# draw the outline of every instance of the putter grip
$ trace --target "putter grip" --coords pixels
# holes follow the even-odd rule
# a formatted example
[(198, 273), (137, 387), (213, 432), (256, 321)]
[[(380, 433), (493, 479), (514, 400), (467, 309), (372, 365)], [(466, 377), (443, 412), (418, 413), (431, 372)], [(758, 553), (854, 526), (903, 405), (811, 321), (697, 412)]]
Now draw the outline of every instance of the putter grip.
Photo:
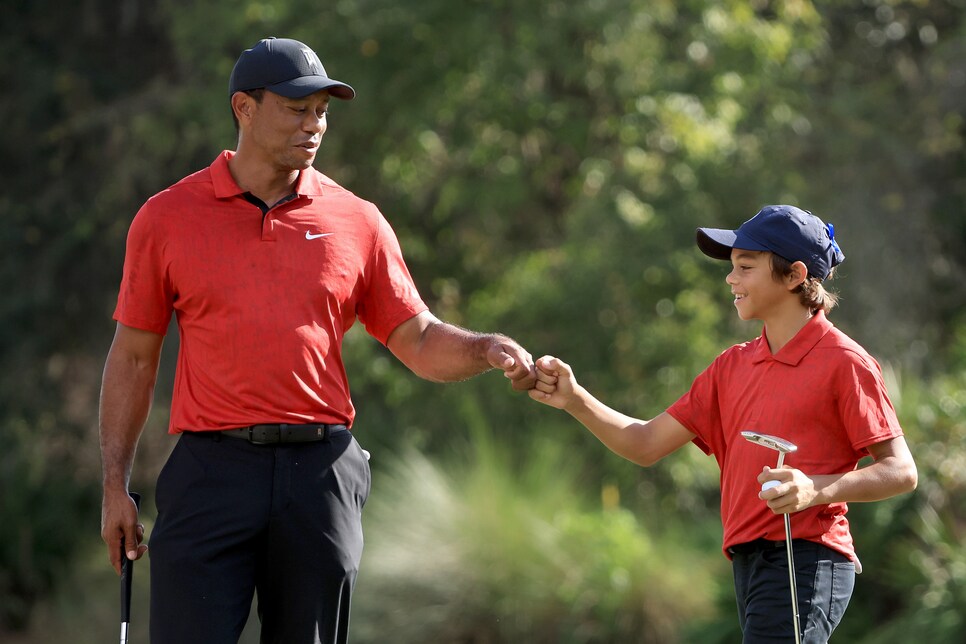
[[(133, 575), (133, 567), (134, 561), (128, 559), (125, 546), (122, 538), (121, 551), (121, 573), (120, 577), (121, 587), (121, 623), (130, 623), (130, 613)], [(131, 492), (130, 495), (138, 509), (140, 509), (140, 494)]]

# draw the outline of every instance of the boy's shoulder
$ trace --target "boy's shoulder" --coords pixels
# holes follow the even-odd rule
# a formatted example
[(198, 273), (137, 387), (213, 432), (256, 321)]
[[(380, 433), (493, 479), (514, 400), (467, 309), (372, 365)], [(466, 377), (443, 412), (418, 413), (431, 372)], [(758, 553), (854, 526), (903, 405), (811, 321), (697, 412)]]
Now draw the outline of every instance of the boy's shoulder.
[[(826, 320), (821, 320), (800, 339), (800, 346), (788, 347), (799, 356), (792, 361), (797, 364), (806, 354), (815, 352), (825, 361), (833, 361), (856, 362), (878, 364), (865, 348), (848, 335)], [(737, 363), (758, 363), (771, 356), (764, 334), (751, 340), (735, 344), (721, 352), (714, 362), (721, 366), (733, 366)], [(785, 355), (786, 361), (789, 356)]]
[[(727, 368), (739, 362), (745, 362), (754, 361), (755, 357), (761, 354), (762, 349), (762, 345), (765, 341), (764, 336), (759, 336), (753, 339), (730, 346), (719, 354), (709, 366)], [(763, 349), (767, 352), (767, 343)]]
[(870, 368), (881, 372), (881, 367), (876, 359), (858, 342), (836, 327), (832, 327), (819, 341), (814, 350), (819, 358), (825, 361), (843, 363), (851, 365), (860, 365), (865, 368)]
[(829, 330), (818, 342), (817, 347), (828, 350), (838, 350), (853, 353), (864, 356), (870, 356), (867, 350), (859, 343), (837, 327), (832, 326)]

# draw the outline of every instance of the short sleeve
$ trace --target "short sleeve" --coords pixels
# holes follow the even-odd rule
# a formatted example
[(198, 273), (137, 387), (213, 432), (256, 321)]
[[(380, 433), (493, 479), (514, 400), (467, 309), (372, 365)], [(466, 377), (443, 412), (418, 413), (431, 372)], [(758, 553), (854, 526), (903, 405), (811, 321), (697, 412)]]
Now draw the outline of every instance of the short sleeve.
[(840, 376), (843, 380), (838, 389), (843, 393), (839, 398), (839, 412), (853, 448), (862, 452), (870, 445), (897, 437), (903, 434), (878, 364), (873, 358), (852, 352), (847, 352), (848, 359), (840, 371)]
[(382, 215), (378, 214), (378, 229), (373, 249), (366, 268), (366, 287), (357, 309), (358, 316), (369, 334), (385, 345), (391, 333), (398, 325), (428, 308), (423, 301), (404, 261), (398, 240), (390, 225)]
[(718, 359), (695, 378), (690, 389), (668, 408), (666, 412), (697, 436), (691, 441), (708, 455), (717, 452), (715, 436), (721, 436), (721, 419), (718, 402), (718, 385), (716, 375), (718, 368)]
[(148, 202), (136, 215), (128, 232), (122, 279), (114, 319), (122, 324), (162, 335), (166, 333), (173, 309), (174, 294), (167, 273), (164, 255), (165, 235), (159, 224), (159, 220)]

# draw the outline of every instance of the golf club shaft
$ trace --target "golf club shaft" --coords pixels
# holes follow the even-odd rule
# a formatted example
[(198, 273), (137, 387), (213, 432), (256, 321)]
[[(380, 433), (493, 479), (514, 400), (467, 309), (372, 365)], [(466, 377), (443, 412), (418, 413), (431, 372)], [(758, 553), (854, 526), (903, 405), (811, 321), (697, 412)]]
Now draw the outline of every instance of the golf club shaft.
[[(128, 640), (128, 632), (129, 628), (133, 577), (133, 560), (128, 559), (125, 546), (122, 539), (121, 550), (121, 573), (120, 577), (121, 593), (121, 611), (120, 644), (127, 644)], [(140, 504), (140, 495), (136, 493), (130, 493), (138, 511)], [(137, 548), (137, 544), (135, 544), (135, 551)]]
[[(801, 644), (800, 618), (799, 614), (797, 594), (797, 587), (794, 564), (792, 536), (790, 518), (789, 514), (784, 514), (784, 524), (786, 540), (786, 547), (787, 561), (789, 573), (789, 583), (793, 617), (793, 626), (795, 633), (795, 644)], [(785, 453), (780, 450), (776, 468), (781, 468), (783, 465)]]
[(799, 613), (797, 593), (797, 586), (795, 572), (793, 552), (792, 534), (789, 514), (784, 514), (784, 522), (786, 541), (786, 550), (789, 574), (789, 579), (790, 591), (793, 615), (793, 626), (795, 633), (795, 644), (801, 644), (800, 618)]
[[(784, 519), (785, 539), (791, 601), (792, 605), (794, 637), (795, 644), (801, 644), (801, 634), (794, 560), (790, 514), (783, 514)], [(796, 445), (778, 437), (761, 434), (753, 431), (741, 431), (742, 436), (749, 441), (777, 451), (778, 455), (778, 461), (775, 469), (781, 469), (783, 465), (785, 454), (798, 450)], [(778, 485), (779, 480), (768, 481), (763, 485), (762, 491)]]

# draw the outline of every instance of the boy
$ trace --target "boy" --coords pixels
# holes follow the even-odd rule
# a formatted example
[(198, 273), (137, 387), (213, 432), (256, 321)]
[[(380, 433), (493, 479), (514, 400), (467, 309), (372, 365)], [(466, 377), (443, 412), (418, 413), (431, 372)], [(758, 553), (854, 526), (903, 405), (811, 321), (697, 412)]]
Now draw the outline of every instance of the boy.
[[(607, 407), (578, 384), (569, 365), (549, 355), (537, 360), (538, 384), (530, 394), (533, 399), (568, 412), (617, 454), (646, 467), (691, 441), (716, 458), (721, 472), (721, 504), (724, 555), (732, 560), (740, 623), (745, 643), (793, 641), (794, 636), (782, 514), (796, 513), (792, 524), (800, 620), (804, 642), (825, 642), (842, 617), (851, 596), (857, 562), (846, 516), (848, 502), (876, 501), (915, 489), (918, 475), (877, 364), (863, 348), (833, 326), (825, 317), (837, 300), (822, 284), (845, 258), (834, 239), (834, 229), (810, 213), (790, 205), (767, 206), (736, 230), (698, 228), (697, 245), (706, 255), (733, 263), (727, 278), (740, 319), (759, 319), (765, 324), (760, 338), (729, 348), (696, 378), (689, 392), (653, 420), (639, 420)], [(780, 469), (771, 468), (778, 454), (742, 438), (744, 429), (778, 436), (799, 446)], [(858, 460), (868, 454), (875, 459), (869, 466), (857, 469)], [(762, 491), (765, 481), (778, 481), (778, 486)]]

